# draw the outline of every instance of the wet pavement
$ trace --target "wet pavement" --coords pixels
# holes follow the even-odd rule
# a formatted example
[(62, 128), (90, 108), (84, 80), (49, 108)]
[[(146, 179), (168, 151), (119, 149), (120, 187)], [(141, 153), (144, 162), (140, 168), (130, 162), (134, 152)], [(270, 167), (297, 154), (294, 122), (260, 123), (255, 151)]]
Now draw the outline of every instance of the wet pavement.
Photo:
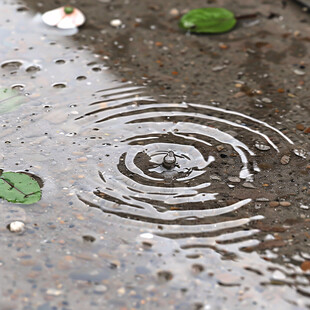
[[(14, 110), (7, 112), (0, 110), (1, 129), (0, 168), (6, 171), (25, 171), (39, 176), (44, 181), (42, 201), (29, 206), (13, 205), (1, 199), (0, 302), (1, 309), (201, 309), (269, 309), (276, 306), (286, 309), (305, 309), (310, 307), (309, 281), (310, 277), (309, 224), (310, 193), (308, 79), (309, 15), (289, 1), (284, 7), (271, 1), (236, 1), (232, 4), (224, 1), (209, 1), (209, 5), (223, 6), (234, 11), (237, 16), (256, 15), (251, 18), (239, 19), (237, 27), (227, 34), (206, 36), (185, 34), (176, 27), (179, 16), (193, 6), (189, 1), (156, 2), (142, 1), (107, 1), (94, 2), (76, 1), (75, 5), (85, 13), (88, 22), (78, 32), (57, 30), (43, 25), (39, 14), (62, 4), (50, 2), (2, 2), (0, 18), (2, 43), (0, 47), (1, 63), (1, 87), (12, 87), (19, 90), (21, 98)], [(11, 233), (6, 227), (14, 220), (24, 221), (26, 230), (21, 233)], [(117, 18), (123, 22), (119, 28), (111, 27), (110, 21)], [(207, 5), (200, 0), (196, 7)]]

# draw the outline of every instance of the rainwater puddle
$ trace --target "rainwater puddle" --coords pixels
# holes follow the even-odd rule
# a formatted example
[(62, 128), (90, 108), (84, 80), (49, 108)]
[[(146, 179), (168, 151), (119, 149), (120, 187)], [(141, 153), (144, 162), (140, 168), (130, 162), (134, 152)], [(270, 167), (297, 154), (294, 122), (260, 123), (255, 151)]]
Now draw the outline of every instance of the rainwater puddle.
[[(1, 145), (0, 154), (1, 170), (24, 171), (38, 175), (44, 182), (42, 201), (30, 207), (13, 207), (2, 200), (0, 206), (3, 210), (0, 238), (5, 246), (6, 256), (0, 250), (0, 263), (6, 266), (5, 275), (8, 280), (1, 288), (4, 304), (14, 304), (12, 289), (15, 272), (24, 276), (16, 286), (23, 289), (14, 301), (38, 309), (58, 304), (57, 296), (61, 296), (73, 307), (103, 306), (108, 309), (119, 309), (130, 304), (134, 307), (147, 301), (149, 309), (166, 308), (173, 303), (177, 309), (248, 309), (252, 307), (263, 310), (275, 305), (288, 309), (301, 309), (309, 305), (309, 274), (301, 270), (300, 264), (310, 258), (307, 250), (278, 254), (281, 247), (288, 248), (292, 242), (284, 233), (289, 225), (284, 221), (277, 221), (277, 215), (269, 203), (279, 198), (278, 190), (286, 192), (286, 178), (290, 168), (282, 175), (284, 186), (267, 191), (268, 174), (282, 174), (281, 158), (286, 155), (297, 165), (308, 159), (309, 154), (279, 128), (246, 114), (212, 105), (189, 103), (167, 103), (147, 95), (147, 88), (119, 82), (102, 62), (101, 56), (92, 54), (88, 47), (76, 45), (60, 31), (43, 26), (38, 17), (5, 2), (2, 7), (0, 32), (3, 43), (0, 48), (1, 60), (1, 87), (16, 87), (26, 93), (25, 102), (13, 111), (1, 114)], [(21, 219), (28, 227), (22, 237), (26, 242), (19, 241), (6, 230), (7, 221)], [(25, 301), (24, 296), (37, 288), (51, 297), (47, 303), (43, 293)], [(170, 167), (162, 163), (169, 151), (175, 162)], [(302, 226), (309, 217), (305, 215), (298, 223)], [(299, 209), (300, 214), (306, 214), (307, 208)]]

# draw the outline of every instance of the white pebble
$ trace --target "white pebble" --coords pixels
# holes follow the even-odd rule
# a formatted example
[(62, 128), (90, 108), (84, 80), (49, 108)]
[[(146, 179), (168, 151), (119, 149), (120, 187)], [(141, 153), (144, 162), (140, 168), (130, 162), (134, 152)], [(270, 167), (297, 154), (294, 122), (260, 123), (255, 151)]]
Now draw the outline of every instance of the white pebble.
[(272, 276), (272, 280), (281, 281), (281, 280), (285, 280), (286, 278), (285, 274), (278, 270), (277, 270), (273, 272)]
[(151, 239), (155, 236), (151, 233), (144, 233), (139, 236), (146, 239)]
[(58, 296), (62, 294), (62, 291), (60, 290), (55, 289), (51, 288), (49, 289), (47, 289), (46, 294), (49, 295), (54, 296)]
[(305, 75), (305, 72), (301, 70), (297, 69), (295, 69), (294, 72), (296, 75), (301, 75), (299, 76)]
[(118, 19), (114, 19), (110, 21), (110, 25), (113, 27), (117, 28), (121, 26), (122, 25), (122, 21)]
[(23, 222), (19, 221), (15, 221), (9, 224), (9, 230), (12, 232), (23, 232), (25, 229), (25, 224)]

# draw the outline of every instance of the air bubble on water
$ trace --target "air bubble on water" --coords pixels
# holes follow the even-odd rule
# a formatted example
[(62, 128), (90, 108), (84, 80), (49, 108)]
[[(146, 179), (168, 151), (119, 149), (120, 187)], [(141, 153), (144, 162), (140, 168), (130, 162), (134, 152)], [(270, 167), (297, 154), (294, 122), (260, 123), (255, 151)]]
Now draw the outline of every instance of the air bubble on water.
[(32, 66), (27, 67), (26, 72), (29, 73), (33, 73), (41, 70), (40, 66), (34, 65), (30, 65)]
[(51, 85), (53, 86), (51, 87), (58, 88), (65, 88), (66, 87), (66, 83), (55, 83)]
[(15, 84), (10, 87), (15, 90), (22, 91), (25, 89), (25, 85), (23, 84)]
[(85, 76), (79, 76), (75, 78), (77, 79), (75, 80), (81, 81), (87, 79), (87, 77)]
[(65, 60), (61, 59), (59, 59), (55, 61), (55, 64), (62, 65), (60, 64), (65, 64)]
[(16, 70), (20, 68), (23, 64), (22, 62), (17, 60), (12, 60), (14, 61), (6, 61), (1, 64), (1, 68), (11, 70)]

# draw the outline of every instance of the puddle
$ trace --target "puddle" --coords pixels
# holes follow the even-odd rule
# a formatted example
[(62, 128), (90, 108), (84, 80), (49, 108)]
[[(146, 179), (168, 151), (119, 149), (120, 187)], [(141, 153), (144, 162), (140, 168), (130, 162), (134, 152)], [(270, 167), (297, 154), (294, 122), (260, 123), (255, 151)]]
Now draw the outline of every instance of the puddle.
[[(97, 54), (67, 37), (69, 33), (45, 27), (38, 16), (13, 4), (4, 2), (2, 6), (0, 34), (4, 44), (0, 46), (1, 64), (1, 87), (18, 88), (27, 98), (15, 111), (1, 112), (1, 140), (0, 157), (1, 169), (8, 171), (25, 171), (41, 178), (44, 183), (42, 201), (30, 206), (13, 206), (4, 201), (0, 202), (2, 223), (0, 233), (3, 249), (0, 253), (0, 268), (4, 276), (1, 282), (1, 308), (46, 309), (75, 309), (100, 306), (110, 310), (145, 306), (151, 309), (248, 309), (252, 307), (266, 309), (276, 305), (286, 309), (303, 309), (309, 306), (309, 273), (302, 270), (302, 263), (309, 260), (308, 241), (302, 242), (307, 233), (309, 217), (306, 206), (310, 204), (301, 189), (308, 190), (308, 174), (293, 175), (295, 171), (305, 170), (309, 155), (307, 148), (280, 123), (272, 125), (253, 115), (222, 107), (217, 103), (205, 104), (189, 102), (167, 103), (160, 97), (150, 96), (148, 88), (120, 82)], [(22, 235), (13, 235), (6, 228), (11, 222), (20, 220), (26, 225)], [(289, 199), (288, 187), (296, 201)], [(278, 176), (274, 185), (272, 176)], [(293, 234), (297, 236), (295, 244)]]

